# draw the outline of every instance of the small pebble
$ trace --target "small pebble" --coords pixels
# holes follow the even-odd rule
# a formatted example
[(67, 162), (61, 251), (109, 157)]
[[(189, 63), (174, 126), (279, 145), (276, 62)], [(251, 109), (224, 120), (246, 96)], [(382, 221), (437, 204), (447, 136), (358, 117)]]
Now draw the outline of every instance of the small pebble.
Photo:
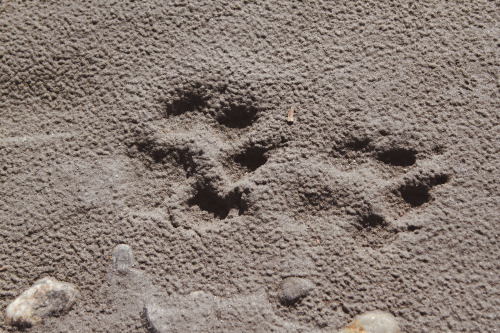
[(113, 259), (112, 257), (113, 268), (120, 273), (126, 273), (134, 264), (134, 259), (133, 252), (130, 246), (125, 244), (121, 244), (116, 246), (113, 252)]
[(62, 314), (70, 310), (74, 304), (78, 295), (78, 291), (72, 284), (60, 282), (53, 278), (47, 277), (36, 282), (32, 287), (25, 291), (6, 308), (6, 320), (9, 324), (19, 326), (32, 326), (42, 321), (45, 317)]
[(292, 305), (296, 303), (301, 299), (308, 295), (308, 293), (313, 289), (313, 284), (308, 280), (303, 278), (295, 277), (288, 277), (282, 281), (281, 286), (278, 292), (278, 299), (282, 305)]
[(399, 328), (395, 317), (387, 312), (377, 311), (370, 311), (372, 312), (367, 312), (356, 317), (354, 319), (350, 324), (339, 332), (340, 333), (399, 333)]

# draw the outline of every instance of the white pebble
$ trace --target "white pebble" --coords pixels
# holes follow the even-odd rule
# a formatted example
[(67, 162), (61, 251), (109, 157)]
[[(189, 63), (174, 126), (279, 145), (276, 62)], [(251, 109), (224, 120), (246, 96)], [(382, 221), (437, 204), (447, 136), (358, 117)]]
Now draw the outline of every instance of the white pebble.
[(366, 333), (399, 333), (399, 328), (395, 317), (387, 312), (377, 311), (370, 311), (372, 312), (367, 312), (356, 317), (354, 319), (350, 324), (338, 333), (357, 333), (361, 332)]
[(31, 326), (40, 322), (47, 316), (58, 315), (67, 312), (74, 304), (79, 293), (72, 284), (61, 282), (49, 277), (46, 277), (36, 282), (32, 287), (25, 291), (6, 308), (6, 320), (9, 324), (19, 326)]

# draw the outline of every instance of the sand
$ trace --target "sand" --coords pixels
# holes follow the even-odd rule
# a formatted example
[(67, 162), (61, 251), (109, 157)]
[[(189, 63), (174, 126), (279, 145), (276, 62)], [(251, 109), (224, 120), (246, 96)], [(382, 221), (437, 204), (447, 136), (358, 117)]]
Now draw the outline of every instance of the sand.
[[(249, 1), (203, 1), (187, 4), (180, 1), (4, 1), (0, 6), (0, 306), (2, 310), (38, 279), (48, 276), (74, 284), (82, 294), (72, 310), (64, 316), (49, 318), (26, 332), (147, 332), (140, 287), (110, 279), (114, 246), (123, 243), (133, 248), (137, 272), (148, 278), (162, 302), (182, 300), (195, 291), (230, 300), (259, 299), (278, 327), (259, 320), (251, 330), (335, 332), (364, 311), (381, 310), (395, 315), (403, 332), (494, 332), (500, 325), (499, 178), (500, 153), (499, 4), (494, 1), (438, 1), (396, 4), (365, 0), (332, 2), (294, 1), (256, 3)], [(286, 277), (306, 278), (315, 287), (294, 306), (281, 306), (276, 293)], [(244, 311), (237, 317), (222, 313), (218, 320), (235, 325), (246, 320)], [(0, 331), (17, 332), (0, 317)], [(294, 106), (294, 123), (286, 123), (288, 111)]]

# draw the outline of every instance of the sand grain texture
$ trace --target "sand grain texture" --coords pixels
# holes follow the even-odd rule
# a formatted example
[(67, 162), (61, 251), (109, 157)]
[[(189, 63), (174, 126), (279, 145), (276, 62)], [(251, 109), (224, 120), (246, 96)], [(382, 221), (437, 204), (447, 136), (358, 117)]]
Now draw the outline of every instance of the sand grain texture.
[[(360, 313), (377, 309), (395, 315), (402, 332), (491, 332), (500, 325), (499, 264), (499, 70), (499, 4), (491, 1), (390, 4), (382, 1), (298, 2), (267, 3), (207, 1), (186, 4), (179, 1), (71, 1), (3, 1), (0, 6), (0, 266), (9, 266), (0, 272), (1, 310), (42, 276), (49, 276), (74, 284), (82, 294), (72, 310), (62, 317), (50, 318), (29, 332), (145, 332), (142, 290), (158, 289), (166, 303), (198, 291), (233, 301), (262, 291), (270, 304), (261, 305), (280, 331), (336, 332)], [(276, 295), (282, 279), (292, 276), (308, 279), (315, 288), (295, 306), (281, 306)], [(109, 277), (113, 248), (122, 242), (134, 249), (134, 277)], [(240, 323), (228, 310), (220, 314), (225, 327), (239, 327)], [(255, 321), (254, 331), (266, 331), (271, 323)], [(295, 108), (293, 125), (285, 122), (291, 104)], [(15, 332), (1, 317), (0, 330)], [(135, 285), (147, 274), (148, 288)]]

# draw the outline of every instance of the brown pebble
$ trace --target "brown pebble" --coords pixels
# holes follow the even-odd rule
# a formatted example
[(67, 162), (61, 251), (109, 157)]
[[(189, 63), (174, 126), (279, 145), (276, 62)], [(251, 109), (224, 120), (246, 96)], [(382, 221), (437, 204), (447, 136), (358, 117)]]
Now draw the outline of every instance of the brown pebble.
[(286, 305), (292, 305), (296, 303), (306, 296), (313, 289), (313, 284), (308, 280), (303, 278), (295, 277), (289, 277), (284, 279), (278, 292), (278, 298), (281, 304)]

